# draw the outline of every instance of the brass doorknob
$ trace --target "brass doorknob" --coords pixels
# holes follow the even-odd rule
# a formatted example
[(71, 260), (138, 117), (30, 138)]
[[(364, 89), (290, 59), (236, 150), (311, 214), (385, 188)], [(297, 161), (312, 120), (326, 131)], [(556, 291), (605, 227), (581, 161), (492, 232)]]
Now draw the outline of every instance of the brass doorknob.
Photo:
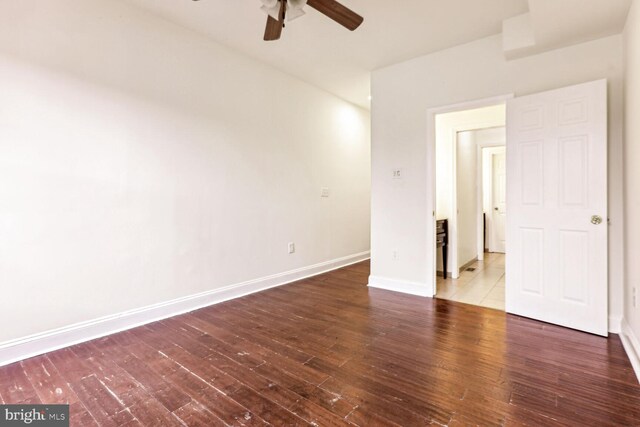
[(593, 215), (591, 218), (591, 223), (595, 225), (598, 225), (602, 223), (602, 217), (598, 215)]

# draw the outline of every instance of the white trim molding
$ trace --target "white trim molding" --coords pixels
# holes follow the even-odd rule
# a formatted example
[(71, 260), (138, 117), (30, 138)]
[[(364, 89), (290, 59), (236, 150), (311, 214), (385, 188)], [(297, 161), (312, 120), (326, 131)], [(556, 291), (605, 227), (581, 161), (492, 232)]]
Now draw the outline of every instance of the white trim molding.
[(433, 297), (431, 286), (426, 283), (414, 282), (387, 278), (371, 275), (369, 278), (368, 286), (374, 288), (404, 293), (417, 296), (426, 297)]
[(636, 375), (636, 376), (640, 382), (640, 342), (626, 320), (622, 319), (621, 330), (620, 337), (624, 348), (630, 360)]
[(608, 321), (608, 332), (610, 333), (619, 334), (621, 333), (622, 323), (622, 316), (617, 315), (617, 316), (610, 315)]
[(38, 355), (102, 337), (149, 323), (192, 311), (257, 292), (280, 286), (363, 261), (370, 258), (370, 252), (367, 251), (293, 270), (235, 284), (205, 292), (180, 298), (87, 321), (6, 342), (0, 344), (0, 367)]

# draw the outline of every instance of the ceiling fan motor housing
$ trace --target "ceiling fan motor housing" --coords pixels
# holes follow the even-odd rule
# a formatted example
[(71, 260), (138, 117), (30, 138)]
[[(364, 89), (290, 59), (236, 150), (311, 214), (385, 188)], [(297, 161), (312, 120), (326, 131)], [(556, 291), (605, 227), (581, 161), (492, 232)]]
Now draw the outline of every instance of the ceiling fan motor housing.
[(284, 2), (285, 6), (285, 12), (287, 20), (291, 21), (301, 16), (305, 15), (304, 7), (307, 3), (307, 0), (261, 0), (263, 4), (261, 8), (262, 10), (274, 19), (280, 21), (281, 6), (280, 1)]

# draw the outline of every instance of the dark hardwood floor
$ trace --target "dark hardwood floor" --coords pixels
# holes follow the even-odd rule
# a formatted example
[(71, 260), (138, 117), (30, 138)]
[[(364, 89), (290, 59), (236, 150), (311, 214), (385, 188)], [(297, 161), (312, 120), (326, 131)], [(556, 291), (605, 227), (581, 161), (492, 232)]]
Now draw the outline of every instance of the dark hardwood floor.
[(468, 425), (607, 426), (640, 425), (640, 388), (617, 335), (607, 339), (509, 315), (502, 312), (449, 301), (419, 298), (366, 287), (369, 265), (362, 263), (293, 284), (259, 293), (0, 368), (0, 400), (5, 403), (71, 403), (72, 426), (257, 425), (349, 425), (369, 426)]

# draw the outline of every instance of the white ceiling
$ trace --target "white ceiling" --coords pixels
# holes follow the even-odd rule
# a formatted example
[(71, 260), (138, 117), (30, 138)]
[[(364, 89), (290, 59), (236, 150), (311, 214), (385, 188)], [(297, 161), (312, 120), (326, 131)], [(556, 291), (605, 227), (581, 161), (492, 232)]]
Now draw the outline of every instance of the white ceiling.
[[(564, 45), (578, 43), (618, 33), (623, 29), (632, 0), (529, 0), (531, 17), (534, 26), (536, 45), (550, 49)], [(574, 17), (570, 21), (570, 25), (565, 25), (569, 17)]]
[(529, 12), (507, 20), (503, 29), (504, 53), (507, 58), (514, 58), (530, 55), (619, 33), (623, 30), (632, 0), (528, 0), (529, 6)]
[(343, 4), (365, 17), (363, 25), (352, 33), (309, 7), (305, 16), (287, 24), (280, 41), (263, 42), (266, 15), (260, 10), (261, 0), (202, 0), (195, 2), (188, 0), (125, 0), (173, 22), (205, 35), (218, 42), (277, 68), (365, 108), (369, 108), (370, 74), (372, 70), (501, 32), (503, 20), (530, 12), (535, 15), (535, 20), (545, 26), (542, 30), (544, 41), (540, 46), (559, 47), (585, 39), (621, 32), (631, 0), (340, 0)]
[(503, 19), (529, 11), (526, 0), (342, 0), (343, 4), (365, 17), (363, 25), (352, 33), (309, 7), (305, 16), (287, 24), (280, 41), (264, 43), (263, 38), (266, 16), (260, 9), (260, 0), (201, 0), (197, 2), (186, 0), (127, 0), (174, 22), (206, 35), (220, 43), (226, 45), (368, 109), (370, 72), (378, 68), (500, 32)]

